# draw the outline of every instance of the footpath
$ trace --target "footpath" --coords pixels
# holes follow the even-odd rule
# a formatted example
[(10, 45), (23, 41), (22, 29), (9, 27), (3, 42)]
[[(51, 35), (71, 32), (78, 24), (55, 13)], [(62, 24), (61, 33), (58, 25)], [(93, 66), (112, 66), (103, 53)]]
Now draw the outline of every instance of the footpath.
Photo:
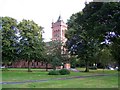
[(111, 76), (116, 75), (117, 77), (117, 74), (94, 74), (96, 75), (83, 76), (74, 76), (62, 78), (53, 78), (49, 79), (37, 80), (29, 80), (25, 81), (11, 82), (0, 82), (0, 84), (22, 84), (26, 83), (39, 82), (45, 82), (59, 80), (66, 80), (71, 79), (84, 78), (96, 77), (103, 76)]

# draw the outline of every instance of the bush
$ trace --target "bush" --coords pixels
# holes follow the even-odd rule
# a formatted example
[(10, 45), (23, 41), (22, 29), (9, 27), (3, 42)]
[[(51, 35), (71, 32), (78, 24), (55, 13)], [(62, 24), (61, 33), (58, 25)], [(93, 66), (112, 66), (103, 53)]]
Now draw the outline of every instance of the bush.
[(62, 75), (70, 74), (70, 71), (66, 69), (62, 69), (58, 71), (60, 72), (59, 73)]
[(49, 71), (48, 75), (60, 75), (59, 71), (53, 70), (54, 71)]

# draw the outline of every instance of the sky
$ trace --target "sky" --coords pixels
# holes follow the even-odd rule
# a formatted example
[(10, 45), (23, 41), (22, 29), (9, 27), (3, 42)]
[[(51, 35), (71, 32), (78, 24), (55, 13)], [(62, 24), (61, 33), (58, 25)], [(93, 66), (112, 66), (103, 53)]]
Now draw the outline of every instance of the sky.
[(50, 41), (52, 37), (52, 32), (51, 25), (52, 21), (55, 22), (56, 22), (60, 14), (62, 18), (65, 23), (66, 23), (68, 19), (69, 19), (71, 15), (80, 11), (82, 11), (82, 9), (86, 6), (84, 5), (85, 1), (93, 1), (91, 0), (0, 0), (0, 16), (5, 17), (3, 16), (8, 16), (16, 19), (18, 22), (22, 20), (23, 19), (32, 20), (40, 26), (44, 27), (44, 32), (43, 37), (45, 42)]

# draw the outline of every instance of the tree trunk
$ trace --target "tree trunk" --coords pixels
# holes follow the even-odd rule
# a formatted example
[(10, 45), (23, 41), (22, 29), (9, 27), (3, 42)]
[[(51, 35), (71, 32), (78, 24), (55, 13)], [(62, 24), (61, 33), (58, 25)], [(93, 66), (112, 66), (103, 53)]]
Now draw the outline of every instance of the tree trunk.
[(48, 63), (46, 63), (46, 71), (48, 71)]
[(28, 59), (28, 72), (32, 72), (30, 69), (30, 61)]
[(56, 66), (53, 66), (53, 70), (56, 70)]
[(87, 60), (85, 62), (86, 69), (85, 72), (89, 72), (89, 64)]

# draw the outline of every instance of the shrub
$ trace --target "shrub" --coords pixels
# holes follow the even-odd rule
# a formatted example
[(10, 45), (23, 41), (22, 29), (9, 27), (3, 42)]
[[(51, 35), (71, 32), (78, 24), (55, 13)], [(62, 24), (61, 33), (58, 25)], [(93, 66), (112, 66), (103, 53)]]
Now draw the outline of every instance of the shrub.
[(59, 73), (62, 75), (70, 74), (70, 71), (66, 69), (62, 69), (58, 71), (60, 72)]
[(49, 71), (48, 75), (60, 75), (59, 71), (53, 70), (54, 71)]

